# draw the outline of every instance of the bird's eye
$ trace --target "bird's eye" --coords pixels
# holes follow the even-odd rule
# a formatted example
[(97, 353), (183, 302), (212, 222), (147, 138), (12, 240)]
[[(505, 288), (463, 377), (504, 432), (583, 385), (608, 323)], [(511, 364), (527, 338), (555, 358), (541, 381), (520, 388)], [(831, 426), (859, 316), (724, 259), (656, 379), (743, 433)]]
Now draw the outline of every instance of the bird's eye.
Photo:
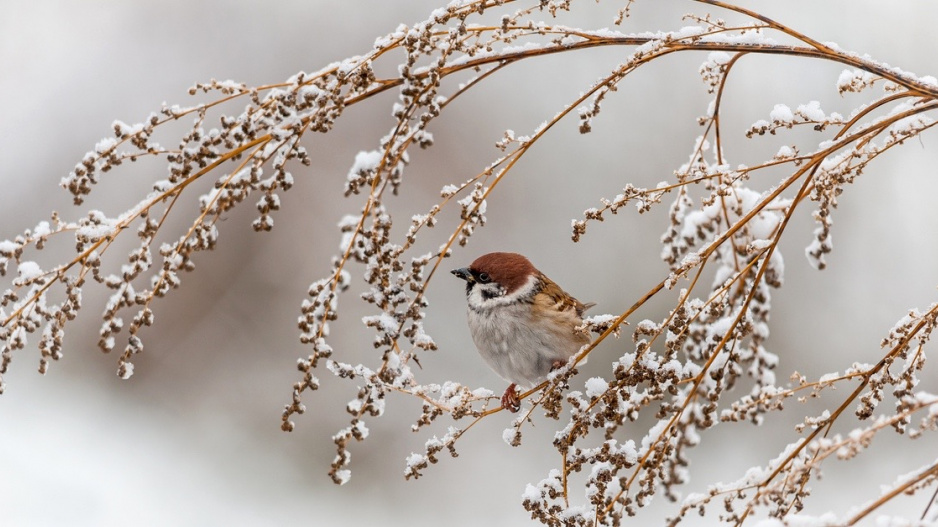
[(477, 279), (480, 283), (486, 283), (490, 282), (491, 279), (488, 273), (483, 272), (478, 274)]

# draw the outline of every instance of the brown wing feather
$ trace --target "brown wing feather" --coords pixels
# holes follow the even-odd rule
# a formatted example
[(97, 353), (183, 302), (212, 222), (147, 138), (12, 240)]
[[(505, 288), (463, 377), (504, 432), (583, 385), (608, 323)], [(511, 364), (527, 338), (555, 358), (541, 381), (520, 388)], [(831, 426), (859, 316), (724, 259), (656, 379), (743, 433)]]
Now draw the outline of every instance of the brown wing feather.
[(595, 305), (594, 303), (583, 303), (567, 293), (559, 286), (554, 282), (544, 275), (540, 273), (540, 278), (543, 284), (541, 292), (545, 294), (559, 311), (565, 311), (569, 309), (574, 309), (578, 317), (581, 317), (586, 310)]

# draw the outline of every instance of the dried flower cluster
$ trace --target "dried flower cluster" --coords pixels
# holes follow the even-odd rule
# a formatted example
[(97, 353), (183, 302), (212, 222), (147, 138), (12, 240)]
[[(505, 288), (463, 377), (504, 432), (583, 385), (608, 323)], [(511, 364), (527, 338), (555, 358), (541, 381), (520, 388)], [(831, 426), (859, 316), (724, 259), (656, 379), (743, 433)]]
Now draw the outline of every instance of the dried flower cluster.
[[(545, 525), (621, 525), (658, 496), (678, 502), (671, 524), (714, 507), (727, 524), (741, 525), (758, 512), (787, 525), (797, 516), (800, 525), (856, 522), (898, 495), (936, 486), (938, 460), (900, 477), (877, 500), (842, 518), (798, 516), (826, 460), (852, 459), (871, 447), (872, 437), (889, 429), (913, 439), (938, 427), (938, 397), (925, 391), (926, 346), (938, 320), (938, 304), (908, 313), (882, 341), (884, 356), (877, 364), (855, 364), (813, 381), (798, 374), (782, 384), (776, 377), (780, 357), (768, 350), (772, 290), (783, 285), (784, 263), (778, 246), (794, 214), (811, 214), (818, 225), (804, 253), (819, 270), (832, 246), (833, 213), (844, 192), (880, 154), (931, 128), (938, 105), (938, 84), (815, 41), (762, 15), (714, 0), (697, 2), (741, 20), (733, 24), (709, 14), (688, 16), (695, 24), (678, 30), (637, 33), (576, 29), (552, 22), (574, 7), (570, 0), (511, 1), (467, 0), (436, 10), (427, 20), (379, 38), (370, 52), (260, 89), (216, 80), (191, 89), (218, 98), (192, 107), (166, 106), (137, 125), (114, 122), (113, 136), (98, 143), (62, 182), (79, 206), (110, 171), (145, 156), (164, 160), (167, 173), (139, 203), (114, 218), (94, 209), (74, 222), (55, 216), (0, 244), (0, 275), (11, 277), (0, 301), (1, 374), (37, 332), (41, 372), (61, 357), (65, 325), (76, 317), (88, 279), (113, 291), (103, 313), (99, 346), (107, 353), (124, 341), (117, 372), (125, 379), (133, 374), (133, 357), (144, 349), (138, 332), (155, 321), (154, 301), (182, 284), (182, 271), (194, 271), (196, 253), (216, 247), (219, 219), (250, 197), (257, 205), (256, 231), (271, 230), (282, 192), (294, 186), (290, 168), (311, 163), (303, 144), (309, 132), (328, 133), (349, 105), (363, 104), (379, 92), (397, 90), (393, 127), (372, 149), (358, 154), (345, 180), (345, 193), (354, 211), (337, 222), (341, 241), (329, 274), (311, 284), (297, 324), (310, 355), (298, 360), (300, 376), (282, 416), (282, 429), (290, 431), (324, 371), (355, 384), (358, 395), (346, 405), (350, 424), (332, 436), (338, 450), (329, 475), (339, 485), (350, 478), (350, 445), (368, 438), (367, 420), (383, 415), (391, 391), (413, 396), (423, 410), (412, 430), (431, 429), (447, 416), (455, 422), (406, 459), (404, 477), (417, 478), (445, 454), (456, 456), (456, 446), (474, 424), (501, 410), (492, 392), (451, 383), (422, 385), (412, 365), (438, 346), (423, 327), (428, 305), (425, 294), (442, 261), (486, 224), (486, 199), (523, 156), (560, 121), (573, 113), (582, 133), (590, 133), (604, 103), (635, 69), (675, 52), (705, 52), (700, 74), (713, 103), (698, 121), (704, 131), (691, 146), (689, 160), (653, 189), (624, 182), (622, 192), (572, 223), (574, 242), (586, 235), (589, 224), (632, 205), (641, 213), (670, 201), (660, 254), (671, 270), (625, 313), (590, 317), (583, 328), (597, 335), (592, 345), (542, 385), (522, 396), (532, 402), (504, 433), (506, 443), (521, 446), (526, 426), (543, 410), (545, 420), (557, 420), (554, 442), (561, 463), (523, 491), (522, 506)], [(518, 61), (599, 46), (619, 46), (630, 51), (621, 64), (525, 137), (506, 131), (498, 158), (465, 183), (441, 182), (440, 201), (428, 210), (413, 212), (405, 235), (396, 238), (387, 201), (405, 188), (409, 150), (433, 146), (430, 125), (453, 99)], [(775, 156), (756, 166), (731, 165), (721, 141), (720, 115), (727, 80), (741, 56), (775, 54), (826, 60), (847, 68), (832, 84), (837, 91), (871, 94), (850, 116), (825, 112), (815, 100), (790, 108), (780, 103), (742, 132), (754, 140), (806, 126), (819, 134), (812, 147), (782, 145)], [(727, 422), (763, 423), (788, 400), (834, 400), (821, 415), (808, 415), (795, 431), (802, 435), (776, 457), (728, 483), (714, 483), (706, 493), (682, 496), (682, 487), (691, 480), (690, 460), (711, 429)], [(372, 361), (354, 365), (330, 346), (329, 327), (339, 319), (339, 296), (356, 287), (374, 312), (362, 321), (375, 335)], [(603, 377), (580, 378), (575, 364), (611, 335), (618, 338), (627, 319), (632, 323), (632, 342)], [(163, 223), (194, 181), (214, 179), (214, 189), (193, 198), (200, 212), (184, 232), (168, 236)], [(73, 260), (44, 269), (32, 259), (51, 237), (75, 236)], [(101, 269), (116, 240), (132, 228), (138, 239), (118, 273)], [(673, 308), (661, 320), (636, 320), (633, 316), (650, 298), (675, 291)], [(193, 124), (172, 148), (153, 141), (154, 132), (166, 123), (185, 119)], [(405, 54), (393, 77), (379, 77), (374, 66), (395, 51)], [(771, 170), (785, 172), (766, 193), (751, 189), (750, 180)], [(459, 218), (456, 229), (438, 238), (428, 232), (445, 213)], [(454, 87), (443, 80), (459, 72), (474, 72), (475, 77)], [(423, 238), (435, 239), (439, 249), (423, 254), (414, 247)], [(353, 281), (350, 267), (364, 269), (364, 285)], [(614, 23), (629, 17), (629, 1)], [(831, 395), (833, 387), (845, 387), (846, 396)], [(854, 425), (842, 431), (851, 412)]]

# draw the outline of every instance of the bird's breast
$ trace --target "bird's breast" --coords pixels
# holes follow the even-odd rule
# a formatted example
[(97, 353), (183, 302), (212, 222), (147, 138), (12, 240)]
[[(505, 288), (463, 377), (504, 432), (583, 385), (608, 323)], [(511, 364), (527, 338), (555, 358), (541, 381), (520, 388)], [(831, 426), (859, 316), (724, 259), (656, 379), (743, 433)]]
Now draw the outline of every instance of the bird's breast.
[(562, 316), (540, 316), (528, 301), (486, 309), (468, 308), (469, 325), (473, 340), (481, 356), (498, 375), (510, 382), (532, 387), (545, 378), (555, 360), (565, 361), (589, 341), (588, 337), (573, 331), (579, 320), (569, 312)]

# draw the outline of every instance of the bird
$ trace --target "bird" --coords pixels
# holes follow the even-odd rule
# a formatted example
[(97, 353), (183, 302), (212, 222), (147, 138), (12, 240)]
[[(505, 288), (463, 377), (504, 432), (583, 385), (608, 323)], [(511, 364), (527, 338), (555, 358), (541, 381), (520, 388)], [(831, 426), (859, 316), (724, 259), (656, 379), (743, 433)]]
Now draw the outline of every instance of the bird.
[(473, 341), (483, 359), (494, 372), (510, 383), (501, 399), (502, 407), (515, 413), (521, 408), (517, 387), (533, 387), (545, 379), (550, 372), (562, 366), (585, 345), (590, 343), (589, 335), (574, 328), (583, 324), (583, 313), (595, 304), (581, 302), (569, 294), (535, 267), (528, 258), (518, 253), (506, 252), (493, 252), (480, 256), (467, 267), (451, 270), (453, 275), (466, 281), (468, 324)]

